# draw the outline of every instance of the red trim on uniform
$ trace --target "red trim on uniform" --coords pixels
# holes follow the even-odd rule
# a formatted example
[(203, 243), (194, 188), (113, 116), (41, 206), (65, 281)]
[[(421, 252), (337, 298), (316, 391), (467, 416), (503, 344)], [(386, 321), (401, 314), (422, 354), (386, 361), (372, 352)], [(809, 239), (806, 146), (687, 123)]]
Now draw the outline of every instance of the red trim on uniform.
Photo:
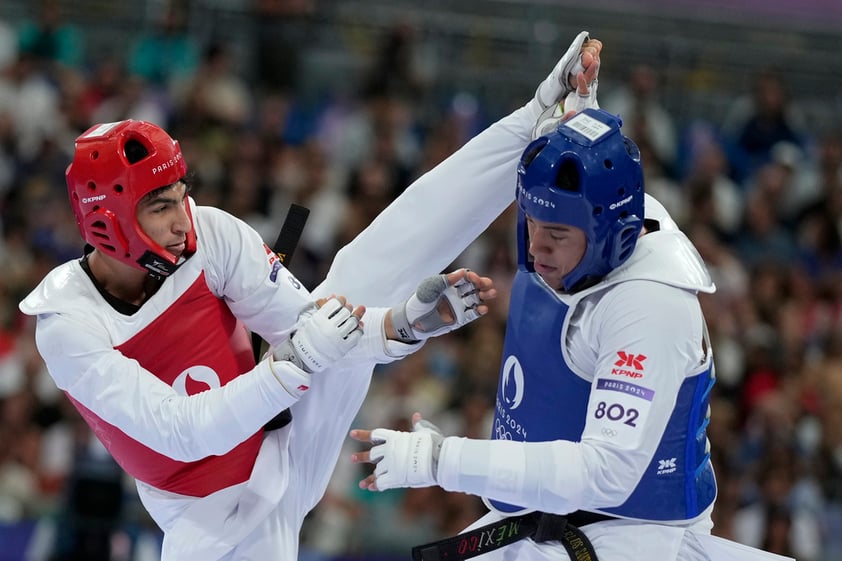
[[(250, 338), (245, 328), (233, 315), (226, 305), (208, 289), (203, 272), (190, 288), (149, 325), (117, 348), (127, 357), (137, 360), (143, 367), (180, 392), (197, 393), (213, 387), (223, 386), (254, 367)], [(259, 431), (224, 455), (207, 457), (196, 462), (180, 462), (167, 457), (133, 439), (116, 427), (106, 422), (71, 397), (72, 402), (120, 466), (133, 477), (156, 488), (185, 495), (200, 497), (232, 485), (244, 482), (249, 478), (262, 441), (263, 431)], [(191, 368), (198, 374), (189, 376)]]

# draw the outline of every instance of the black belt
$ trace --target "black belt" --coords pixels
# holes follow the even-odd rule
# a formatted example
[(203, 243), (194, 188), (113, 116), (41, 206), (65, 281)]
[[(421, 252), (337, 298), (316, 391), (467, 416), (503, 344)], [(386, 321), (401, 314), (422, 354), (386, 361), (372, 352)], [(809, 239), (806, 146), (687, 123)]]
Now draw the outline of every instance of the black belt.
[(452, 537), (411, 548), (413, 561), (462, 561), (497, 549), (526, 538), (531, 538), (536, 542), (559, 540), (573, 561), (598, 561), (592, 543), (578, 527), (601, 521), (615, 519), (615, 517), (586, 511), (577, 511), (566, 515), (559, 515), (537, 512), (519, 516), (505, 518), (501, 520)]

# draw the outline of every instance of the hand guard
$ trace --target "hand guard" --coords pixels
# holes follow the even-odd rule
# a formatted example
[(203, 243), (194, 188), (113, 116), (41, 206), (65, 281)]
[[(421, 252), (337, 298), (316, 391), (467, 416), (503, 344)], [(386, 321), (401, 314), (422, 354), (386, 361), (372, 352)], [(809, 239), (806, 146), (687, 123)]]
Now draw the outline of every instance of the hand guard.
[(581, 61), (580, 51), (584, 43), (589, 37), (589, 32), (583, 30), (574, 40), (548, 76), (536, 89), (535, 98), (543, 110), (565, 99), (575, 89), (570, 87), (570, 77), (584, 71)]
[(403, 432), (386, 429), (376, 429), (372, 431), (372, 442), (377, 443), (370, 451), (370, 460), (376, 463), (375, 472), (377, 489), (381, 491), (394, 488), (409, 487), (427, 487), (437, 484), (438, 460), (444, 437), (440, 430), (434, 424), (422, 419), (415, 424), (412, 432)]
[[(300, 398), (310, 387), (311, 383), (311, 374), (299, 367), (291, 361), (281, 360), (270, 360), (269, 366), (272, 372), (275, 377), (289, 394), (296, 398)], [(269, 349), (269, 353), (273, 353), (273, 349)]]
[(532, 135), (533, 140), (555, 131), (564, 119), (562, 118), (572, 111), (578, 113), (587, 108), (599, 109), (599, 105), (597, 100), (598, 80), (594, 80), (589, 86), (589, 92), (585, 95), (579, 94), (577, 90), (570, 92), (566, 97), (563, 103), (557, 103), (545, 109), (537, 120)]
[[(401, 305), (391, 308), (391, 316), (393, 325), (401, 341), (406, 342), (415, 342), (452, 331), (480, 317), (477, 307), (481, 304), (478, 287), (464, 277), (455, 284), (449, 287), (445, 274), (429, 277), (421, 282), (413, 295)], [(448, 305), (452, 321), (447, 322), (441, 316), (438, 310), (440, 305)]]
[(273, 355), (276, 361), (289, 361), (308, 373), (320, 372), (345, 355), (357, 344), (362, 336), (362, 331), (359, 327), (359, 320), (338, 299), (332, 298), (312, 314), (303, 314), (299, 322), (299, 326), (289, 339), (273, 350)]

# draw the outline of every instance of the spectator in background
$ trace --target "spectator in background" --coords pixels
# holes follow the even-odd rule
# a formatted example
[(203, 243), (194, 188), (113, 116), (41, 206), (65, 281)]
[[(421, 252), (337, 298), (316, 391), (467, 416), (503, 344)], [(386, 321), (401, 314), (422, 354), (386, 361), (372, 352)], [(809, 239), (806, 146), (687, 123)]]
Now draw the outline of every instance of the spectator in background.
[(842, 237), (837, 217), (831, 207), (825, 209), (817, 210), (805, 216), (799, 223), (798, 240), (800, 256), (799, 262), (814, 284), (816, 289), (823, 297), (832, 299), (839, 294), (839, 286), (842, 275)]
[(820, 423), (819, 440), (814, 463), (816, 476), (822, 491), (822, 496), (825, 502), (822, 512), (822, 540), (824, 559), (833, 560), (842, 557), (842, 330), (837, 323), (834, 330), (829, 335), (824, 355), (805, 370), (804, 377), (809, 383), (813, 392), (817, 416)]
[(92, 123), (99, 122), (112, 122), (126, 119), (143, 120), (161, 125), (165, 125), (169, 122), (171, 114), (168, 97), (159, 95), (142, 77), (135, 75), (124, 75), (116, 86), (116, 89), (95, 108), (90, 117)]
[(416, 105), (425, 99), (426, 90), (430, 84), (430, 73), (423, 63), (422, 53), (418, 43), (417, 31), (413, 25), (403, 22), (399, 22), (385, 32), (376, 50), (373, 63), (363, 79), (363, 93), (367, 96), (386, 96), (402, 98), (412, 102)]
[(18, 46), (19, 40), (17, 31), (11, 23), (6, 19), (0, 17), (0, 74), (18, 57)]
[(739, 183), (751, 176), (758, 168), (770, 159), (772, 147), (779, 142), (786, 141), (802, 147), (804, 139), (804, 124), (803, 117), (789, 95), (785, 78), (781, 71), (774, 67), (766, 67), (755, 73), (752, 78), (750, 94), (736, 100), (730, 108), (723, 124), (723, 131), (729, 144), (729, 159), (733, 176)]
[(717, 290), (714, 296), (702, 296), (700, 300), (706, 318), (712, 318), (709, 325), (712, 345), (717, 355), (717, 390), (720, 395), (733, 399), (744, 377), (745, 354), (740, 339), (743, 327), (740, 320), (741, 313), (747, 306), (749, 287), (749, 273), (735, 255), (731, 247), (707, 223), (693, 222), (687, 232), (707, 266)]
[(743, 190), (749, 198), (756, 195), (766, 199), (774, 210), (775, 219), (783, 228), (792, 233), (797, 215), (798, 204), (796, 199), (799, 191), (799, 180), (797, 170), (797, 162), (806, 160), (800, 148), (789, 142), (777, 142), (770, 150), (768, 161), (758, 166), (753, 175), (743, 182)]
[(11, 120), (13, 134), (12, 143), (15, 156), (24, 164), (34, 164), (45, 141), (58, 135), (64, 123), (59, 110), (61, 100), (59, 92), (44, 73), (39, 70), (36, 59), (31, 53), (21, 52), (19, 57), (0, 76), (0, 115), (4, 115)]
[(193, 74), (174, 86), (173, 97), (174, 103), (181, 109), (178, 113), (178, 126), (183, 127), (218, 128), (222, 134), (238, 131), (251, 120), (254, 101), (250, 88), (242, 76), (237, 72), (235, 62), (229, 48), (221, 42), (212, 42), (204, 50), (200, 64)]
[(696, 123), (690, 129), (688, 136), (688, 163), (687, 170), (682, 180), (684, 195), (688, 210), (687, 217), (689, 221), (701, 223), (712, 228), (722, 240), (732, 241), (740, 226), (743, 217), (744, 195), (741, 188), (730, 176), (730, 170), (727, 156), (719, 139), (709, 125), (703, 125)]
[(344, 245), (351, 240), (369, 224), (393, 200), (403, 184), (399, 181), (400, 177), (395, 168), (388, 162), (375, 159), (367, 159), (353, 170), (349, 178), (347, 194), (349, 201), (343, 221), (343, 227), (340, 233), (340, 244)]
[(23, 359), (12, 333), (4, 322), (0, 331), (0, 442), (4, 442), (0, 449), (0, 523), (38, 515), (41, 509), (38, 479), (37, 453), (32, 457), (38, 446), (33, 446), (33, 439), (37, 439), (38, 435), (30, 421), (35, 405), (35, 398), (27, 384), (25, 367)]
[(421, 158), (421, 142), (417, 128), (419, 113), (424, 112), (420, 104), (428, 78), (419, 67), (415, 31), (410, 25), (400, 24), (390, 30), (381, 38), (372, 66), (367, 70), (354, 102), (339, 96), (323, 115), (318, 124), (316, 134), (320, 139), (329, 157), (352, 175), (365, 174), (374, 167), (385, 166), (384, 172), (392, 176), (389, 196), (393, 197), (414, 178), (410, 174)]
[(644, 176), (647, 187), (647, 192), (661, 202), (677, 223), (682, 225), (687, 223), (691, 214), (695, 213), (697, 209), (693, 207), (693, 213), (691, 213), (683, 192), (681, 184), (673, 179), (664, 166), (661, 159), (655, 154), (652, 144), (645, 138), (638, 146), (640, 150)]
[(834, 129), (821, 133), (817, 138), (814, 157), (795, 163), (801, 170), (798, 195), (795, 199), (795, 209), (799, 221), (806, 214), (812, 213), (827, 205), (832, 198), (834, 193), (842, 190), (842, 132)]
[(73, 466), (69, 473), (55, 526), (56, 536), (54, 550), (49, 561), (111, 561), (114, 540), (125, 519), (124, 509), (125, 495), (122, 470), (98, 440), (91, 433), (79, 432), (87, 437), (75, 442)]
[(754, 471), (749, 474), (749, 479), (756, 481), (754, 492), (747, 504), (738, 509), (733, 520), (735, 538), (741, 543), (782, 555), (791, 556), (801, 561), (818, 561), (820, 552), (819, 525), (814, 513), (799, 502), (797, 493), (799, 482), (798, 468), (791, 451), (779, 448), (769, 457), (763, 459)]
[(256, 65), (255, 72), (258, 89), (263, 93), (286, 96), (298, 91), (300, 84), (302, 47), (306, 45), (309, 39), (308, 17), (315, 11), (316, 0), (257, 0), (254, 4), (254, 23), (256, 27), (254, 50), (256, 57)]
[(84, 61), (84, 44), (83, 35), (77, 27), (65, 21), (61, 3), (57, 0), (34, 0), (33, 5), (35, 13), (35, 18), (23, 22), (18, 30), (20, 51), (31, 55), (44, 70), (52, 74), (64, 68), (79, 68)]
[(176, 81), (188, 79), (194, 74), (200, 64), (200, 50), (196, 40), (188, 31), (187, 8), (174, 0), (166, 2), (166, 7), (160, 12), (152, 30), (141, 34), (132, 41), (127, 56), (128, 74), (139, 76), (154, 89), (169, 92)]
[(839, 295), (840, 277), (842, 273), (842, 189), (842, 143), (836, 134), (823, 135), (819, 143), (818, 159), (806, 174), (813, 194), (798, 210), (795, 222), (795, 234), (801, 253), (801, 262), (821, 293), (827, 298), (833, 298)]
[(79, 126), (79, 130), (85, 130), (93, 122), (99, 122), (94, 116), (103, 104), (118, 96), (124, 83), (128, 79), (123, 62), (118, 55), (107, 55), (97, 58), (91, 63), (89, 71), (86, 75), (76, 103), (74, 117)]
[(749, 194), (744, 211), (742, 223), (734, 238), (734, 247), (742, 262), (749, 267), (769, 263), (784, 265), (791, 263), (796, 257), (797, 251), (793, 235), (781, 223), (778, 219), (773, 201), (767, 198), (765, 193), (759, 191)]
[[(326, 109), (316, 126), (316, 134), (330, 160), (347, 174), (354, 174), (358, 169), (373, 165), (384, 165), (391, 168), (388, 173), (397, 173), (408, 179), (407, 171), (417, 164), (421, 154), (420, 141), (417, 133), (415, 107), (403, 98), (387, 94), (375, 93), (354, 101), (337, 100)], [(390, 187), (394, 196), (394, 187)]]
[(315, 286), (325, 275), (332, 257), (341, 246), (341, 233), (351, 204), (344, 181), (345, 177), (324, 152), (322, 145), (312, 138), (302, 145), (294, 145), (277, 141), (267, 143), (267, 172), (270, 188), (269, 217), (276, 223), (273, 229), (277, 230), (277, 217), (283, 216), (291, 203), (303, 205), (310, 209), (308, 225), (304, 230), (296, 254), (296, 273), (306, 286)]
[[(804, 149), (790, 142), (784, 141), (775, 144), (771, 149), (769, 165), (776, 169), (781, 178), (782, 192), (779, 197), (779, 214), (786, 223), (791, 229), (797, 222), (803, 209), (815, 195), (816, 179), (810, 172), (816, 169), (816, 155), (812, 150)], [(753, 187), (750, 182), (749, 189)]]
[[(625, 84), (606, 95), (602, 104), (603, 108), (621, 116), (623, 120), (627, 136), (639, 145), (646, 145), (648, 149), (648, 157), (657, 159), (657, 165), (664, 170), (667, 175), (672, 176), (675, 172), (677, 138), (676, 125), (672, 116), (666, 109), (658, 95), (663, 90), (658, 72), (655, 68), (647, 64), (636, 64), (629, 68)], [(657, 197), (657, 193), (650, 193)]]

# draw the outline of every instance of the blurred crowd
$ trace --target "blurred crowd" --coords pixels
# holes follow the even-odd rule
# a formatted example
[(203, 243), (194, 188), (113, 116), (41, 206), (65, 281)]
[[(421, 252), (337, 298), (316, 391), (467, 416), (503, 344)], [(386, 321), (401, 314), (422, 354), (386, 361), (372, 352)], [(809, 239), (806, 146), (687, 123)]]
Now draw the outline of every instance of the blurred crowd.
[[(296, 6), (296, 17), (307, 13), (309, 2), (263, 3), (259, 79), (245, 79), (226, 43), (203, 43), (187, 32), (184, 12), (165, 10), (153, 29), (141, 30), (119, 51), (94, 59), (86, 52), (84, 31), (65, 19), (53, 1), (35, 3), (31, 20), (0, 23), (0, 376), (0, 559), (154, 561), (160, 537), (138, 504), (132, 487), (51, 381), (34, 347), (33, 323), (18, 313), (17, 304), (53, 266), (81, 255), (82, 243), (67, 199), (64, 175), (75, 137), (94, 123), (133, 118), (160, 123), (180, 142), (195, 180), (197, 203), (218, 206), (251, 223), (271, 244), (290, 203), (306, 205), (312, 212), (290, 269), (309, 287), (323, 278), (337, 249), (349, 241), (418, 176), (449, 155), (491, 121), (469, 98), (458, 96), (436, 116), (422, 110), (430, 83), (414, 63), (412, 27), (396, 26), (351, 88), (313, 104), (297, 98), (295, 75), (301, 60), (272, 23), (290, 15), (270, 11), (273, 5)], [(822, 130), (807, 129), (788, 90), (785, 73), (761, 67), (720, 123), (699, 118), (678, 123), (659, 99), (659, 68), (642, 65), (607, 69), (617, 83), (600, 91), (601, 107), (622, 115), (625, 131), (642, 148), (647, 190), (664, 203), (707, 261), (719, 291), (702, 299), (715, 352), (717, 376), (709, 432), (719, 485), (714, 534), (806, 561), (842, 559), (842, 129), (833, 122)], [(513, 213), (504, 214), (456, 263), (493, 277), (502, 293), (489, 316), (448, 337), (430, 341), (420, 353), (377, 371), (356, 426), (407, 428), (411, 413), (419, 410), (447, 433), (486, 438), (490, 432), (507, 303), (506, 290), (515, 269)], [(485, 510), (479, 498), (429, 488), (373, 493), (357, 489), (363, 473), (347, 459), (355, 444), (349, 441), (325, 498), (304, 523), (301, 559), (405, 559), (411, 546), (456, 533)]]

